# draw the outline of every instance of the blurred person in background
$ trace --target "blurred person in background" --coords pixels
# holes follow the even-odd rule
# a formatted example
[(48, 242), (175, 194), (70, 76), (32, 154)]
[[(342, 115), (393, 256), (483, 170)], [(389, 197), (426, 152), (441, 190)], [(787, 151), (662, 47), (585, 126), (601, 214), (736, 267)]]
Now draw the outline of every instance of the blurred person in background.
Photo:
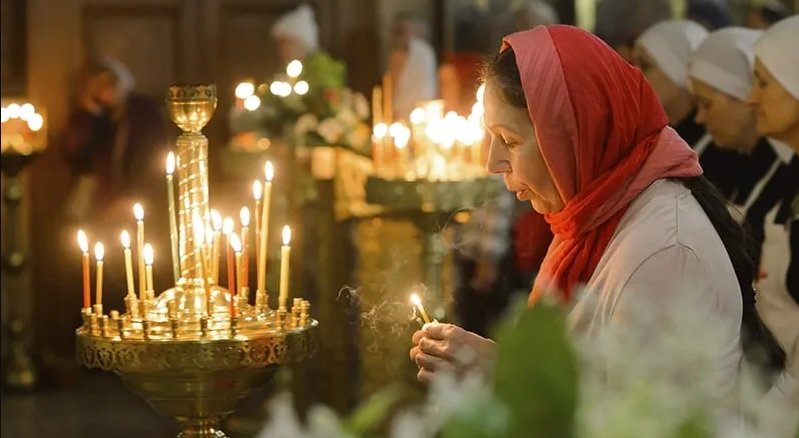
[(596, 10), (595, 34), (601, 38), (628, 62), (633, 62), (633, 50), (635, 42), (644, 31), (660, 21), (672, 19), (672, 10), (669, 0), (602, 0), (597, 3)]
[(411, 13), (401, 13), (396, 16), (393, 23), (391, 37), (391, 50), (389, 57), (387, 74), (392, 78), (393, 90), (393, 112), (394, 119), (407, 119), (410, 113), (420, 102), (434, 99), (437, 94), (437, 72), (435, 51), (432, 47), (424, 38), (423, 24), (419, 18)]
[(550, 3), (542, 0), (522, 0), (515, 8), (513, 14), (515, 31), (529, 30), (539, 25), (543, 25), (556, 24), (560, 22), (557, 12)]
[(747, 17), (746, 26), (756, 29), (767, 29), (777, 22), (787, 17), (791, 14), (786, 7), (778, 0), (759, 0), (754, 2)]
[(707, 134), (705, 128), (696, 122), (696, 102), (688, 87), (688, 67), (693, 53), (708, 35), (707, 30), (697, 23), (689, 20), (669, 20), (657, 24), (646, 30), (636, 41), (634, 55), (635, 64), (639, 67), (659, 98), (669, 119), (669, 124), (698, 153), (706, 177), (727, 197), (731, 196), (736, 176), (731, 167), (736, 161), (736, 153), (723, 150), (713, 144), (711, 136)]
[(686, 18), (701, 24), (710, 31), (719, 29), (733, 25), (732, 17), (726, 0), (691, 0), (688, 5), (686, 14)]

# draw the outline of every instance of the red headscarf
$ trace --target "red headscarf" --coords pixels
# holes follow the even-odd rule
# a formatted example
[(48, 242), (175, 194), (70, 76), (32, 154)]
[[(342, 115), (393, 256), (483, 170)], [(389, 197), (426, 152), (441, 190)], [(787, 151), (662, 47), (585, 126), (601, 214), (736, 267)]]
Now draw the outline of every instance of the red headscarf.
[(502, 51), (510, 47), (514, 50), (531, 120), (534, 126), (541, 154), (565, 204), (563, 211), (546, 215), (554, 236), (531, 294), (532, 302), (550, 285), (561, 291), (563, 300), (570, 301), (575, 285), (589, 280), (628, 206), (634, 198), (656, 180), (664, 178), (697, 176), (702, 174), (695, 152), (667, 125), (667, 119), (661, 104), (639, 70), (630, 65), (597, 37), (578, 28), (562, 25), (553, 25), (513, 34), (504, 39)]

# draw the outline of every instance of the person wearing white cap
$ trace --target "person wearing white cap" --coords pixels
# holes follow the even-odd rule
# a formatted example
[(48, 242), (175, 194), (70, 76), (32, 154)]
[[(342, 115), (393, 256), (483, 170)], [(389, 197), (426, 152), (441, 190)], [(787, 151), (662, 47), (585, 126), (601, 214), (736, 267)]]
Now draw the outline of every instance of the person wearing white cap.
[(799, 59), (799, 16), (793, 16), (774, 24), (755, 44), (754, 84), (747, 101), (755, 107), (757, 131), (762, 135), (768, 136), (782, 144), (781, 155), (782, 163), (764, 188), (763, 192), (747, 211), (747, 221), (758, 226), (752, 226), (753, 236), (761, 252), (755, 256), (760, 260), (762, 275), (758, 287), (757, 308), (763, 319), (787, 354), (786, 371), (769, 395), (775, 403), (767, 404), (766, 413), (776, 429), (767, 436), (794, 437), (799, 426), (799, 414), (796, 408), (799, 404), (799, 154)]
[(696, 122), (696, 101), (689, 90), (688, 71), (693, 53), (708, 35), (707, 30), (698, 23), (688, 20), (668, 20), (656, 24), (645, 31), (636, 41), (634, 51), (634, 61), (641, 70), (659, 98), (669, 119), (669, 124), (699, 155), (704, 174), (725, 197), (729, 198), (734, 190), (736, 175), (729, 170), (734, 168), (738, 158), (735, 152), (722, 150), (715, 145), (703, 126)]
[(276, 49), (282, 63), (286, 65), (293, 60), (300, 60), (303, 64), (302, 78), (311, 84), (314, 89), (319, 90), (328, 87), (340, 87), (345, 85), (345, 68), (343, 64), (331, 57), (319, 47), (319, 31), (315, 19), (314, 11), (309, 5), (303, 4), (292, 11), (281, 16), (275, 23), (271, 29), (271, 35), (276, 44)]

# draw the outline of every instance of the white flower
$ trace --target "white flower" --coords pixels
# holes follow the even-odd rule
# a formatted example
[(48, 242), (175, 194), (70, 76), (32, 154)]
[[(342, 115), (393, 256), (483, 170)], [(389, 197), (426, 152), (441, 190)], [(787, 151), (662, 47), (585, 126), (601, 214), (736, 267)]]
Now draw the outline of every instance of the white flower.
[(334, 144), (338, 142), (341, 138), (344, 133), (342, 126), (334, 118), (330, 117), (325, 119), (318, 124), (317, 131), (326, 143), (330, 144)]

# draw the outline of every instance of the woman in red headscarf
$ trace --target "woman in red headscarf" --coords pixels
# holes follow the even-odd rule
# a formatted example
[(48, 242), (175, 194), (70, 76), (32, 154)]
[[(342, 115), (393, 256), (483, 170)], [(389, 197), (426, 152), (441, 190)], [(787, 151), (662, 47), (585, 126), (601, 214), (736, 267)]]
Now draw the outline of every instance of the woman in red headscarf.
[[(662, 106), (639, 70), (631, 66), (598, 38), (574, 27), (554, 25), (506, 36), (500, 53), (486, 70), (485, 123), (491, 138), (487, 169), (503, 176), (506, 186), (521, 200), (529, 200), (535, 210), (544, 215), (555, 235), (530, 296), (530, 304), (549, 294), (569, 309), (570, 329), (581, 334), (596, 334), (604, 327), (623, 327), (625, 331), (652, 340), (681, 323), (674, 317), (683, 309), (690, 309), (719, 334), (713, 358), (716, 375), (703, 377), (719, 383), (721, 393), (733, 391), (744, 355), (770, 372), (782, 369), (785, 356), (756, 314), (752, 284), (756, 269), (745, 248), (743, 231), (728, 213), (723, 200), (703, 176), (696, 154), (670, 127)], [(448, 324), (429, 324), (413, 335), (412, 360), (419, 366), (419, 379), (426, 380), (439, 371), (486, 367), (493, 357), (494, 342)], [(458, 354), (467, 347), (477, 354)], [(477, 358), (467, 364), (462, 361), (463, 356)], [(584, 284), (585, 294), (576, 293)]]

